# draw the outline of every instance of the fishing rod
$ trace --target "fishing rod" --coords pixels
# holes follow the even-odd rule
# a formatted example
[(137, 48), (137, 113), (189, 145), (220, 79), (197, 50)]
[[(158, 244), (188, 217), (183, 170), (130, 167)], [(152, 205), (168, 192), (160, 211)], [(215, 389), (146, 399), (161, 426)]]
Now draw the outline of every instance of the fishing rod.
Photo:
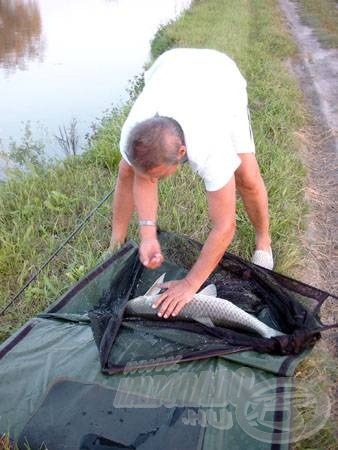
[(84, 226), (90, 219), (94, 214), (102, 205), (112, 194), (114, 190), (114, 188), (110, 190), (96, 206), (80, 223), (68, 237), (60, 245), (38, 270), (35, 274), (32, 275), (26, 283), (0, 312), (1, 317), (14, 303), (27, 288), (38, 276), (44, 269), (60, 252), (65, 246)]

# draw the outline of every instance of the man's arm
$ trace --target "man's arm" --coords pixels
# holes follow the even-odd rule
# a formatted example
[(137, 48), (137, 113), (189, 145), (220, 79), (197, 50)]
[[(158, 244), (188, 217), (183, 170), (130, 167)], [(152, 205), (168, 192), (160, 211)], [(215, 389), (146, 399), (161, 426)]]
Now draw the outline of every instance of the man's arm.
[[(134, 185), (134, 192), (133, 190), (135, 206), (138, 214), (139, 220), (148, 220), (152, 221), (156, 224), (158, 201), (158, 184), (157, 180), (153, 181), (135, 172)], [(140, 236), (141, 240), (139, 248), (140, 261), (147, 267), (153, 269), (159, 267), (163, 261), (163, 258), (158, 240), (157, 239), (157, 230), (156, 226), (142, 225), (140, 228)]]
[(166, 317), (171, 315), (175, 316), (192, 298), (217, 265), (233, 238), (235, 231), (235, 209), (236, 205), (235, 184), (234, 176), (222, 189), (212, 192), (207, 192), (208, 209), (210, 218), (212, 223), (212, 228), (199, 256), (197, 260), (189, 272), (184, 279), (161, 284), (160, 286), (168, 288), (155, 303), (156, 307), (160, 305), (159, 311), (159, 315)]

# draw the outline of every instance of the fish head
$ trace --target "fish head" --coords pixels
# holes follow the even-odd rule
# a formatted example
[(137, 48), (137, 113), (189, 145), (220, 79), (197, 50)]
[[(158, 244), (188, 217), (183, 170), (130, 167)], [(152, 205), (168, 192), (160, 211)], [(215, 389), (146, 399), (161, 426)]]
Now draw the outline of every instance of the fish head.
[(160, 295), (161, 288), (157, 284), (163, 282), (165, 276), (164, 272), (151, 286), (146, 292), (146, 293), (140, 296), (134, 298), (129, 301), (127, 305), (127, 310), (133, 309), (137, 308), (137, 310), (142, 309), (146, 307), (147, 309), (152, 307), (152, 305), (157, 299)]
[(159, 276), (146, 292), (144, 295), (144, 297), (146, 296), (150, 296), (159, 294), (161, 290), (161, 288), (157, 285), (163, 283), (166, 273), (163, 273), (160, 277)]
[(144, 295), (136, 297), (129, 301), (129, 303), (131, 303), (134, 305), (143, 305), (152, 306), (152, 304), (156, 301), (159, 296), (159, 294), (155, 295)]

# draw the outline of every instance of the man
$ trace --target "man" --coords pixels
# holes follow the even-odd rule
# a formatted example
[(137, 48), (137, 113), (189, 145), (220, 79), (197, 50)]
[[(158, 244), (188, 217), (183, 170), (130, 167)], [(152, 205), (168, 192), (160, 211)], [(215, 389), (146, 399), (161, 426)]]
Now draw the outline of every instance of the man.
[(268, 201), (265, 187), (255, 157), (255, 150), (247, 107), (246, 82), (233, 61), (224, 54), (214, 50), (181, 48), (168, 51), (161, 55), (145, 74), (145, 87), (134, 104), (122, 129), (120, 147), (122, 155), (114, 198), (111, 249), (125, 241), (129, 221), (135, 207), (138, 214), (140, 230), (140, 243), (139, 254), (141, 262), (148, 268), (157, 268), (164, 261), (156, 234), (156, 226), (158, 199), (158, 181), (174, 173), (180, 164), (187, 160), (193, 170), (203, 178), (205, 184), (209, 216), (213, 227), (197, 260), (184, 279), (163, 283), (162, 287), (167, 288), (155, 304), (159, 315), (164, 317), (175, 316), (194, 295), (216, 266), (233, 238), (235, 230), (236, 187), (241, 194), (246, 210), (256, 232), (256, 248), (252, 262), (272, 269), (273, 263), (269, 230)]

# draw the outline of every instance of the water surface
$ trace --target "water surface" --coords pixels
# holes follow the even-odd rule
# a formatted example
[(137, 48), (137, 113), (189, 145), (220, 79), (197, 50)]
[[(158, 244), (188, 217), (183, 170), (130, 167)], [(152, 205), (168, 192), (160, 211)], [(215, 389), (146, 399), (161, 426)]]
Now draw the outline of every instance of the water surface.
[(178, 16), (182, 11), (190, 5), (190, 0), (0, 0), (0, 137), (2, 144), (0, 148), (7, 149), (10, 139), (20, 142), (28, 121), (34, 137), (44, 140), (48, 151), (54, 153), (56, 145), (53, 135), (58, 134), (58, 126), (64, 125), (68, 126), (73, 118), (77, 119), (79, 132), (82, 136), (89, 131), (90, 124), (107, 109), (124, 101), (127, 97), (128, 81), (142, 71), (143, 65), (149, 57), (149, 43), (159, 26)]

